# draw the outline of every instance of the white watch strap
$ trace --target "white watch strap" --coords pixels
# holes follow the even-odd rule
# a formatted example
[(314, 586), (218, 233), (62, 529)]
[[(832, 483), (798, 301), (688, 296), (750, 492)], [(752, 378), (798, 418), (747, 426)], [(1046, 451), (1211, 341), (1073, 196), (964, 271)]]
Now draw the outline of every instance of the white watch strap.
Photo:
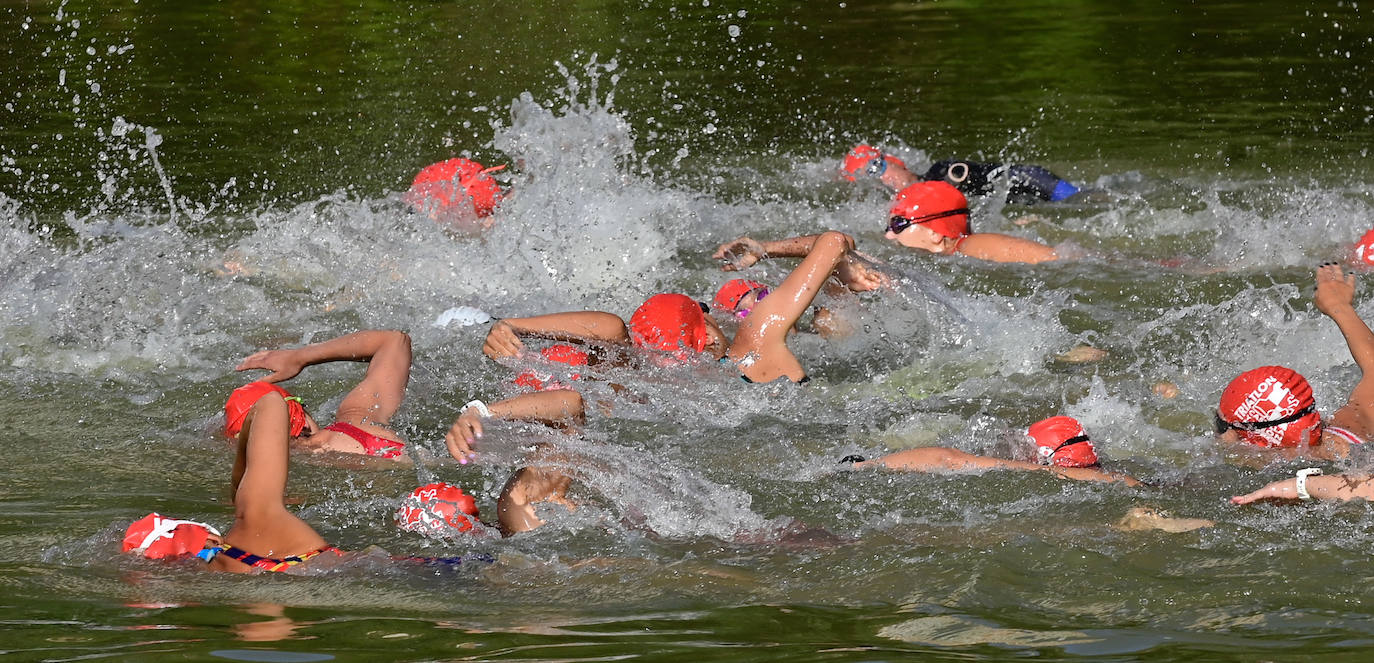
[(1302, 500), (1309, 500), (1313, 498), (1307, 489), (1307, 480), (1309, 476), (1316, 475), (1322, 475), (1323, 471), (1319, 468), (1307, 468), (1299, 470), (1296, 474), (1295, 488), (1298, 498)]
[(463, 406), (459, 414), (465, 413), (469, 408), (475, 408), (482, 418), (490, 418), (492, 415), (485, 403), (480, 400), (474, 399)]

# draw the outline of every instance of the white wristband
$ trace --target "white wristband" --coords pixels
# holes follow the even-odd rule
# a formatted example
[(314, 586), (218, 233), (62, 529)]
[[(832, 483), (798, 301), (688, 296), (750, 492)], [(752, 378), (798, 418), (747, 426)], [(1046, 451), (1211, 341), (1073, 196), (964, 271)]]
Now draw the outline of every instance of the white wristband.
[(492, 415), (486, 404), (481, 401), (476, 399), (466, 403), (460, 411), (460, 415), (466, 412), (468, 409), (475, 408), (481, 417), (486, 418), (490, 418)]
[(1307, 480), (1310, 475), (1322, 475), (1323, 471), (1319, 468), (1313, 468), (1307, 468), (1299, 470), (1296, 474), (1295, 488), (1297, 496), (1301, 500), (1309, 500), (1313, 498), (1307, 489)]

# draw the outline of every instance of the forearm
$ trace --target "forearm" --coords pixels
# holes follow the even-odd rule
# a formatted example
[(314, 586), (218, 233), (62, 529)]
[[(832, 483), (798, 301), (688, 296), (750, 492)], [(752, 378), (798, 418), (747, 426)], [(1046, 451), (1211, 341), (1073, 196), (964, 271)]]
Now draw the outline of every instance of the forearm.
[(380, 352), (389, 347), (408, 345), (407, 336), (403, 332), (392, 330), (367, 330), (350, 334), (327, 341), (306, 346), (295, 351), (304, 365), (312, 365), (334, 361), (353, 361), (364, 362), (369, 361)]
[(1328, 314), (1338, 327), (1347, 341), (1352, 357), (1363, 373), (1367, 375), (1374, 375), (1374, 333), (1358, 314), (1352, 306), (1347, 305), (1335, 309)]
[(519, 335), (539, 337), (565, 341), (586, 340), (620, 344), (628, 343), (629, 339), (624, 321), (614, 314), (598, 311), (576, 311), (542, 315), (523, 318), (509, 318), (502, 320), (507, 324)]
[(760, 242), (768, 257), (804, 257), (810, 253), (816, 240), (822, 235), (819, 234)]
[(584, 403), (580, 394), (574, 391), (563, 389), (526, 394), (490, 404), (487, 407), (492, 417), (501, 419), (531, 421), (549, 424), (572, 422), (581, 423), (584, 419)]

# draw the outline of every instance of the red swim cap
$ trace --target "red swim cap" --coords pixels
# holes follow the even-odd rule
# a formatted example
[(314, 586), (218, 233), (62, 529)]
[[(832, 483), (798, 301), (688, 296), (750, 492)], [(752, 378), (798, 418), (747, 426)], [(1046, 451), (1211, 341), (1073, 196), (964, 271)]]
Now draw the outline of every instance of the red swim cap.
[(290, 425), (290, 436), (295, 437), (302, 431), (306, 422), (304, 409), (299, 400), (283, 388), (267, 382), (255, 381), (234, 390), (225, 404), (226, 434), (231, 437), (236, 437), (242, 428), (245, 419), (254, 404), (264, 395), (274, 392), (281, 394), (287, 403)]
[(123, 552), (134, 551), (150, 559), (195, 555), (205, 548), (205, 544), (211, 534), (218, 536), (219, 532), (215, 528), (203, 523), (165, 518), (154, 512), (132, 523), (126, 530), (122, 545)]
[(943, 181), (925, 181), (911, 184), (897, 193), (889, 212), (889, 216), (900, 216), (922, 225), (945, 237), (958, 238), (969, 234), (967, 202), (963, 194), (953, 186)]
[(682, 354), (689, 350), (703, 352), (709, 340), (703, 312), (699, 303), (683, 294), (657, 294), (645, 301), (633, 314), (629, 323), (629, 332), (633, 343), (639, 347)]
[(763, 283), (755, 281), (742, 279), (732, 279), (724, 284), (718, 291), (713, 302), (715, 308), (727, 311), (734, 311), (744, 296), (753, 290), (766, 287)]
[(854, 181), (856, 176), (871, 175), (880, 176), (887, 164), (874, 164), (875, 160), (881, 159), (890, 161), (905, 168), (905, 163), (895, 157), (887, 155), (873, 147), (865, 144), (861, 144), (854, 147), (845, 157), (842, 167), (842, 174), (848, 181)]
[[(589, 354), (570, 345), (564, 344), (554, 344), (541, 350), (541, 354), (545, 360), (566, 364), (570, 366), (585, 366), (589, 364)], [(538, 391), (546, 390), (571, 390), (572, 387), (553, 380), (552, 374), (537, 372), (533, 370), (526, 370), (518, 375), (514, 380), (515, 384)], [(580, 380), (580, 374), (572, 373), (567, 376), (571, 380)]]
[(1074, 418), (1067, 416), (1056, 416), (1042, 420), (1031, 425), (1026, 433), (1037, 445), (1037, 456), (1042, 464), (1066, 467), (1088, 467), (1097, 465), (1099, 461), (1093, 444), (1079, 422)]
[(445, 536), (472, 530), (478, 513), (474, 498), (464, 493), (461, 488), (442, 482), (436, 482), (419, 487), (404, 498), (395, 516), (400, 529), (432, 536)]
[[(1320, 442), (1321, 419), (1315, 408), (1315, 402), (1311, 385), (1299, 374), (1282, 366), (1265, 366), (1242, 373), (1231, 381), (1222, 393), (1218, 410), (1220, 429), (1235, 428), (1243, 441), (1262, 447), (1289, 447)], [(1295, 416), (1291, 421), (1263, 427), (1253, 425), (1281, 420)]]
[(427, 166), (418, 173), (405, 197), (407, 202), (437, 218), (443, 215), (464, 211), (470, 208), (477, 217), (486, 217), (492, 213), (503, 197), (499, 184), (488, 173), (504, 169), (505, 164), (486, 169), (478, 162), (460, 158), (455, 158)]
[(1371, 229), (1360, 238), (1353, 248), (1353, 253), (1356, 261), (1365, 265), (1369, 265), (1374, 266), (1374, 229)]

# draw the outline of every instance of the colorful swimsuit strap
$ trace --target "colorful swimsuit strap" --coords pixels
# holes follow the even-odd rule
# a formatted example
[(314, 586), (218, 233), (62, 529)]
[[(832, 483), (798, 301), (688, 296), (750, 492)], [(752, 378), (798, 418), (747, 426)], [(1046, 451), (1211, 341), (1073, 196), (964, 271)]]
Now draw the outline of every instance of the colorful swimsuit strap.
[(352, 438), (361, 445), (367, 455), (384, 458), (394, 458), (400, 456), (405, 447), (403, 443), (378, 436), (363, 430), (355, 425), (345, 422), (335, 422), (324, 428), (327, 430), (342, 433)]
[(1364, 444), (1365, 441), (1350, 431), (1346, 429), (1334, 426), (1328, 425), (1323, 429), (1343, 439), (1351, 444)]
[(964, 241), (968, 239), (969, 235), (963, 235), (958, 238), (954, 244), (952, 253), (958, 253), (961, 245)]
[(330, 552), (342, 557), (344, 552), (333, 546), (327, 546), (299, 555), (289, 556), (278, 559), (261, 557), (233, 546), (226, 546), (219, 552), (248, 566), (274, 572), (280, 572), (305, 562), (323, 553)]

